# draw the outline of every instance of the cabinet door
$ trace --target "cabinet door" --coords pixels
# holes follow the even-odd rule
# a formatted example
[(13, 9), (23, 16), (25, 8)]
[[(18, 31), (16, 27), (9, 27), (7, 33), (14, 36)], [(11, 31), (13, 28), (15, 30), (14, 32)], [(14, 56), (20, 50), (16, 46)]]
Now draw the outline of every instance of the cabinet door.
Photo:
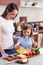
[(0, 5), (5, 5), (11, 2), (14, 2), (18, 5), (20, 5), (20, 0), (0, 0)]

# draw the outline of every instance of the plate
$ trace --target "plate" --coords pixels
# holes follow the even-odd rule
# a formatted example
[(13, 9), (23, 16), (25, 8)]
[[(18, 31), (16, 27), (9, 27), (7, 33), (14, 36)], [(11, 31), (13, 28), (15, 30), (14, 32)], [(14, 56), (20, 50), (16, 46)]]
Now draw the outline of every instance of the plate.
[(28, 63), (28, 58), (27, 61), (23, 62), (22, 60), (24, 59), (17, 59), (19, 60), (15, 61), (17, 63), (24, 64)]

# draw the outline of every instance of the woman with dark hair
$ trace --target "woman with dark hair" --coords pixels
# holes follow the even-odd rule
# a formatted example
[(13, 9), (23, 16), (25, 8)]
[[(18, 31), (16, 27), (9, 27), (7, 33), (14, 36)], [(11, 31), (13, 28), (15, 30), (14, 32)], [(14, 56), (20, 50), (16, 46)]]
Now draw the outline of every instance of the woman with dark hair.
[[(8, 14), (6, 13), (12, 13), (12, 15), (14, 15), (11, 19), (11, 21), (13, 17), (13, 21), (15, 19), (18, 14), (19, 10), (18, 6), (14, 3), (11, 3), (7, 5), (5, 10), (2, 15), (3, 19), (4, 17), (5, 19)], [(16, 10), (16, 13), (14, 13), (14, 10)], [(10, 17), (11, 17), (11, 16), (10, 15)]]
[(18, 41), (16, 45), (15, 43), (15, 49), (19, 49), (21, 47), (25, 48), (36, 47), (37, 45), (37, 44), (34, 40), (32, 36), (32, 29), (31, 25), (27, 24), (23, 24), (22, 27), (21, 38), (20, 37)]
[(19, 37), (13, 36), (14, 29), (13, 22), (15, 21), (13, 21), (16, 17), (17, 16), (19, 11), (18, 6), (14, 3), (9, 3), (6, 7), (4, 12), (3, 13), (0, 17), (0, 57), (5, 58), (7, 58), (9, 54), (13, 54), (14, 52), (14, 46), (13, 48), (14, 45), (13, 38), (17, 39)]

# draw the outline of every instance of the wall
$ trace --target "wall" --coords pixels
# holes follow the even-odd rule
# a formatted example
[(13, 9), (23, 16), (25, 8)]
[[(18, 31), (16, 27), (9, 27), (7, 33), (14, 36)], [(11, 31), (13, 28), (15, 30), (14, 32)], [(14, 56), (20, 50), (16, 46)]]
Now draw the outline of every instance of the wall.
[[(27, 21), (30, 22), (39, 21), (43, 21), (43, 8), (34, 8), (36, 7), (32, 8), (30, 8), (26, 7), (28, 8), (24, 7), (19, 7), (19, 13), (15, 20), (13, 21), (18, 22), (19, 21), (19, 17), (22, 16), (27, 16)], [(2, 14), (6, 6), (4, 5), (0, 5), (0, 16)]]

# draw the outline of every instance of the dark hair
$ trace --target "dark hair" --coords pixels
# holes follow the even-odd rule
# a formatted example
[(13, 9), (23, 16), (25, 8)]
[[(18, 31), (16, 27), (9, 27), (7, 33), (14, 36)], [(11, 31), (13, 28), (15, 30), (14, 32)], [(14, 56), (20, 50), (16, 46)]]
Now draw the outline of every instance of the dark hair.
[[(6, 7), (6, 8), (3, 14), (2, 13), (2, 17), (4, 17), (5, 18), (7, 14), (7, 10), (10, 12), (14, 10), (20, 11), (19, 10), (18, 6), (14, 3), (9, 3)], [(16, 14), (15, 18), (17, 16)]]
[(29, 27), (31, 30), (30, 36), (32, 36), (32, 26), (31, 25), (27, 23), (28, 24), (24, 23), (22, 26), (21, 36), (23, 36), (23, 30), (27, 30)]

